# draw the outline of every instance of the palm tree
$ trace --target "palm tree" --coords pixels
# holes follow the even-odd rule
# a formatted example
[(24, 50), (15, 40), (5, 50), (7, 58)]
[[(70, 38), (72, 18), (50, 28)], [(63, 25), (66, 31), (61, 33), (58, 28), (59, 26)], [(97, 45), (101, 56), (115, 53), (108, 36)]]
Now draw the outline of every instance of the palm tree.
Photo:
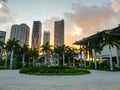
[(28, 45), (24, 44), (22, 48), (21, 47), (22, 59), (22, 65), (24, 68), (25, 64), (25, 56), (28, 51), (29, 47), (28, 49)]
[(97, 68), (96, 55), (96, 53), (100, 53), (102, 51), (102, 47), (100, 45), (100, 40), (98, 39), (92, 39), (87, 43), (89, 43), (87, 49), (88, 47), (89, 52), (92, 52), (92, 55), (94, 59), (94, 63), (95, 65), (94, 64), (96, 70)]
[(47, 58), (48, 60), (47, 56), (48, 54), (51, 50), (50, 46), (52, 45), (49, 45), (48, 41), (47, 43), (42, 45), (41, 48), (42, 48), (41, 51), (43, 51), (45, 57), (44, 64), (47, 65)]
[[(71, 62), (72, 61), (70, 60), (74, 60), (74, 56), (77, 55), (76, 51), (79, 50), (73, 47), (66, 46), (66, 50), (65, 54), (66, 56), (66, 60), (69, 60), (67, 62), (69, 66)], [(75, 65), (75, 63), (72, 64)], [(75, 61), (73, 61), (73, 62), (74, 62)]]
[(7, 41), (6, 48), (8, 51), (9, 53), (10, 51), (11, 57), (10, 61), (10, 65), (9, 69), (12, 69), (13, 65), (13, 61), (14, 51), (17, 46), (19, 46), (18, 42), (20, 42), (14, 38), (12, 39), (10, 39)]
[(61, 54), (60, 55), (61, 48), (60, 50), (60, 46), (56, 46), (58, 47), (54, 47), (54, 53), (56, 56), (57, 61), (57, 65), (59, 65), (59, 58)]
[(38, 51), (37, 49), (33, 49), (31, 50), (32, 56), (33, 61), (32, 59), (32, 65), (34, 66), (36, 62), (36, 60), (38, 57), (39, 56)]
[(60, 47), (62, 55), (63, 65), (64, 67), (65, 63), (65, 50), (66, 46), (65, 45), (61, 45)]
[(115, 32), (106, 32), (103, 36), (103, 41), (102, 39), (101, 45), (102, 47), (107, 46), (109, 47), (109, 51), (110, 61), (110, 70), (113, 70), (112, 57), (112, 53), (111, 48), (115, 46), (115, 47), (119, 48), (120, 43), (117, 37), (113, 36), (113, 33)]

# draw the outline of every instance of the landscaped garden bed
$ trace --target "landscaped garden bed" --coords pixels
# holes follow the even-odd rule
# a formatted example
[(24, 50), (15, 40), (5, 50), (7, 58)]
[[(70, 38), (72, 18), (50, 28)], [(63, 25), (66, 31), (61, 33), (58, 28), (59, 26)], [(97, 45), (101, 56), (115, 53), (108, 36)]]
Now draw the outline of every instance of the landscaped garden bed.
[(90, 71), (82, 69), (78, 69), (74, 67), (62, 66), (50, 66), (52, 67), (44, 66), (38, 66), (40, 67), (37, 66), (35, 67), (30, 67), (22, 68), (20, 71), (20, 73), (34, 75), (38, 75), (42, 76), (40, 75), (47, 76), (57, 76), (72, 75), (80, 75), (89, 74), (90, 72)]

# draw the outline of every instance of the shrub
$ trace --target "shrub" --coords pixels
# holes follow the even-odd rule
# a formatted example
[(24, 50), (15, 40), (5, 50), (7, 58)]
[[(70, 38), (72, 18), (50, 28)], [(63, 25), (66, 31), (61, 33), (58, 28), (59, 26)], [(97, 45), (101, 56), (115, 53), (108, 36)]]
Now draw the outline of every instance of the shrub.
[(18, 69), (22, 68), (22, 62), (18, 61), (17, 61), (16, 65), (16, 69)]
[(70, 74), (69, 73), (71, 74), (83, 72), (84, 73), (90, 73), (90, 72), (86, 70), (82, 70), (76, 69), (74, 67), (60, 66), (53, 66), (49, 67), (45, 66), (36, 66), (36, 67), (22, 68), (20, 71), (20, 73), (35, 74), (39, 75), (37, 74), (41, 75), (39, 74), (56, 74), (54, 75), (59, 74), (64, 74), (62, 75), (66, 74)]
[(87, 69), (94, 69), (94, 63), (91, 62), (91, 65), (87, 65), (86, 68)]
[(109, 66), (110, 63), (106, 61), (103, 62), (99, 64), (99, 69), (102, 70), (110, 70), (110, 64)]
[(5, 62), (1, 60), (0, 61), (0, 66), (3, 66)]
[(0, 66), (0, 69), (8, 69), (4, 66)]

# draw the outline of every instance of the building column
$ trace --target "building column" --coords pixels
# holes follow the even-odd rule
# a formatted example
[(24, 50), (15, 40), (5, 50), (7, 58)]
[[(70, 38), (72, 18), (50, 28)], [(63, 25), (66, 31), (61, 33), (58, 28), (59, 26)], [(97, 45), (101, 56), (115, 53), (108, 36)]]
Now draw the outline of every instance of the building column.
[(102, 61), (102, 54), (100, 57), (100, 64)]
[(120, 61), (119, 63), (119, 58), (118, 53), (116, 57), (117, 63), (117, 67), (119, 67), (120, 65), (119, 66)]
[(116, 59), (117, 63), (116, 66), (119, 67), (120, 67), (120, 59), (119, 61), (120, 54), (119, 53), (120, 49), (116, 48), (117, 56), (116, 54)]

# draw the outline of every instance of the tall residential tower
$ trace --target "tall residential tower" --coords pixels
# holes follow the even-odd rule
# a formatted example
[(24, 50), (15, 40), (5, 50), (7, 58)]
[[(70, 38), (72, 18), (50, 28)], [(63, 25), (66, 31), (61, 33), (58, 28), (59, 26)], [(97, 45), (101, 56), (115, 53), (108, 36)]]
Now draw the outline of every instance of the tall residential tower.
[(32, 44), (31, 45), (33, 49), (36, 48), (34, 49), (39, 49), (41, 44), (41, 30), (42, 26), (40, 21), (34, 21), (33, 24), (32, 39)]
[(56, 47), (57, 46), (64, 45), (64, 20), (60, 20), (62, 21), (56, 21), (54, 27), (54, 46)]
[(48, 31), (44, 31), (43, 44), (46, 44), (48, 42), (50, 45), (50, 32)]
[(19, 40), (19, 44), (22, 46), (25, 44), (27, 44), (28, 46), (29, 42), (29, 35), (30, 29), (28, 25), (24, 24), (19, 24), (21, 25), (13, 25), (11, 28), (10, 40), (11, 39), (16, 38), (14, 39)]

